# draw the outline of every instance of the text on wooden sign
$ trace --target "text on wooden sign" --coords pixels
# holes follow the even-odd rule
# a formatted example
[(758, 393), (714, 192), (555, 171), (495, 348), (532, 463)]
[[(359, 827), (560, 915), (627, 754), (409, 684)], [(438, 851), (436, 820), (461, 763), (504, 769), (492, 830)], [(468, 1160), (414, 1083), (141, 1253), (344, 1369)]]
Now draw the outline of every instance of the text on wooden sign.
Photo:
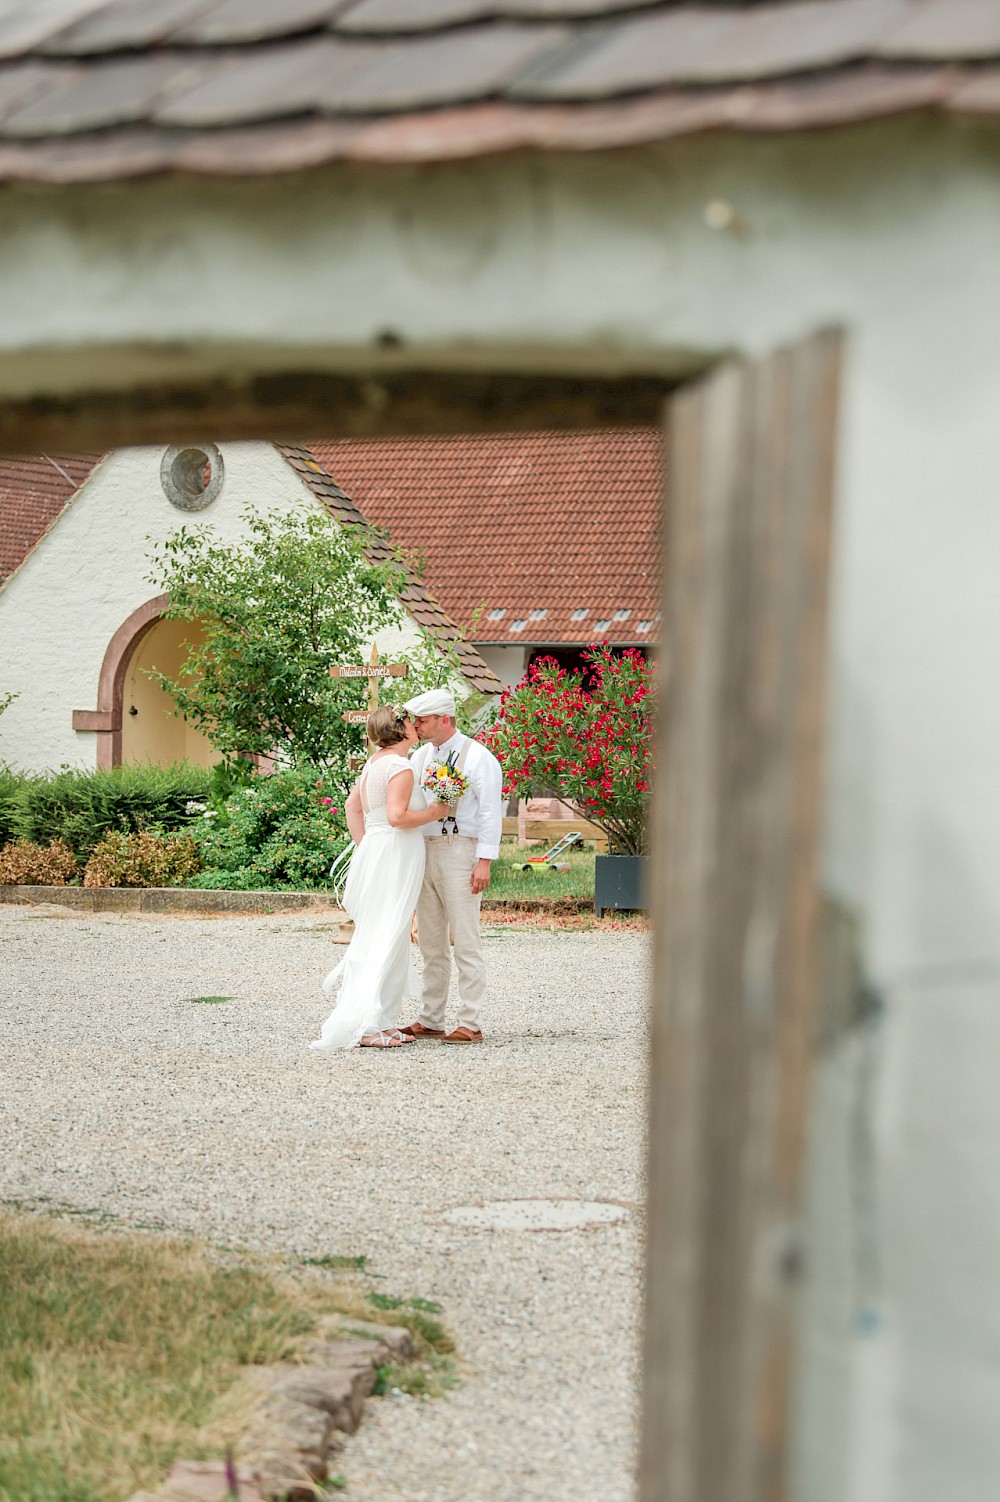
[(349, 679), (383, 679), (408, 676), (409, 668), (407, 664), (364, 665), (357, 664), (334, 666), (330, 668), (330, 676), (334, 678)]

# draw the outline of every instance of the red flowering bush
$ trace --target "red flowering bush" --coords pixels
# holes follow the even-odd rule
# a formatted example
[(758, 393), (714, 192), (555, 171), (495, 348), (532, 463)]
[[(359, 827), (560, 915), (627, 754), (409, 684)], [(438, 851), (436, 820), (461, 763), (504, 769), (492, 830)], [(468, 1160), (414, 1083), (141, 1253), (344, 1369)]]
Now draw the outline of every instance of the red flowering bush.
[(583, 654), (589, 665), (586, 687), (582, 673), (563, 670), (554, 659), (538, 659), (522, 682), (502, 695), (499, 715), (483, 739), (503, 765), (505, 794), (521, 796), (547, 792), (578, 809), (607, 833), (612, 854), (640, 854), (644, 851), (653, 724), (654, 669), (632, 648), (616, 655), (606, 643)]

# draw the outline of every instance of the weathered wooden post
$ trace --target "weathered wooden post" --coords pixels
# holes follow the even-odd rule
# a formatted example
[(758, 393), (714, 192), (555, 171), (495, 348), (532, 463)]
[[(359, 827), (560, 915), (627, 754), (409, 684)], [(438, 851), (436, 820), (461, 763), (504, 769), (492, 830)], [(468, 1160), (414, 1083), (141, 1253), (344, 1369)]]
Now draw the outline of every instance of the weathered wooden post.
[(665, 601), (665, 675), (653, 830), (654, 1000), (650, 1086), (649, 1208), (640, 1502), (780, 1502), (784, 1497), (795, 1282), (801, 1259), (798, 1223), (812, 1015), (818, 968), (818, 853), (826, 602), (840, 338), (828, 332), (756, 364), (729, 364), (669, 401)]

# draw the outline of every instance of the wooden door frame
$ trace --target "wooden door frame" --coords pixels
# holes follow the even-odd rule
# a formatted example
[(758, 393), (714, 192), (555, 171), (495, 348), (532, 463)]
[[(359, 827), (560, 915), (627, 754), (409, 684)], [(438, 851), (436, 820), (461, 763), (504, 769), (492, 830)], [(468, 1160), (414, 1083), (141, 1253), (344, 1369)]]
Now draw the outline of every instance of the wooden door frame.
[(169, 605), (169, 597), (163, 594), (149, 600), (132, 612), (114, 633), (104, 655), (98, 681), (97, 705), (95, 709), (76, 709), (72, 711), (72, 727), (74, 731), (96, 732), (96, 765), (98, 769), (109, 769), (121, 765), (125, 681), (135, 654), (143, 640), (162, 618)]
[[(640, 1502), (776, 1502), (783, 1497), (791, 1322), (789, 1293), (797, 1266), (794, 1231), (808, 1086), (809, 1022), (818, 971), (816, 877), (825, 608), (833, 454), (824, 453), (825, 476), (810, 518), (810, 549), (817, 608), (806, 616), (800, 644), (813, 670), (811, 690), (795, 703), (791, 739), (806, 768), (785, 808), (791, 838), (757, 851), (773, 876), (776, 844), (792, 854), (779, 886), (787, 925), (780, 938), (759, 928), (744, 947), (742, 978), (731, 1009), (783, 1006), (783, 1027), (770, 1026), (759, 1058), (771, 1117), (765, 1125), (773, 1150), (765, 1170), (745, 1174), (745, 1151), (727, 1099), (718, 1102), (727, 1129), (717, 1133), (691, 1078), (711, 1064), (720, 1080), (734, 1064), (733, 1042), (709, 1006), (714, 988), (706, 984), (704, 934), (728, 920), (735, 900), (703, 884), (694, 903), (683, 881), (684, 852), (705, 859), (705, 832), (728, 806), (745, 815), (762, 788), (760, 757), (750, 777), (708, 782), (698, 773), (707, 723), (704, 674), (686, 680), (692, 622), (718, 633), (718, 598), (707, 587), (711, 535), (698, 532), (699, 473), (710, 473), (719, 497), (739, 493), (751, 512), (780, 525), (761, 474), (743, 484), (726, 471), (728, 442), (736, 452), (754, 418), (735, 395), (746, 367), (731, 362), (712, 373), (705, 386), (643, 375), (600, 378), (427, 370), (278, 374), (238, 382), (92, 393), (0, 404), (0, 453), (93, 451), (140, 443), (322, 439), (659, 425), (667, 402), (674, 414), (666, 536), (666, 637), (670, 643), (654, 821), (653, 915), (656, 947), (650, 1126), (650, 1224)], [(786, 427), (769, 434), (788, 473), (803, 457), (787, 425), (818, 400), (834, 432), (840, 336), (829, 332), (808, 344), (821, 353), (800, 390), (794, 390), (794, 350), (771, 363), (772, 377), (782, 383)], [(741, 1262), (716, 1254), (735, 1223), (722, 1212), (716, 1226), (704, 1206), (724, 1211), (727, 1185), (749, 1190), (764, 1231)], [(727, 414), (722, 445), (697, 459), (690, 405), (703, 390)], [(760, 705), (746, 693), (734, 696), (725, 741), (737, 760), (742, 731), (769, 756), (755, 720)], [(109, 667), (108, 694), (84, 727), (105, 732), (113, 760), (116, 673)], [(690, 499), (683, 526), (678, 525), (677, 499), (682, 490)], [(735, 1312), (729, 1325), (712, 1316), (717, 1307)]]

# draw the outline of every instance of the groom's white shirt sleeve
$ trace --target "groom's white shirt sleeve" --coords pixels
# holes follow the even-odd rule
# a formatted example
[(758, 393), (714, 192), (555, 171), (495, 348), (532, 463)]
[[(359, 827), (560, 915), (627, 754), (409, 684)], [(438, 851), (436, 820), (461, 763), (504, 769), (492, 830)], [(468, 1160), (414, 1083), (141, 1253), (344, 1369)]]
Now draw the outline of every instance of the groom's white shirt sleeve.
[[(470, 783), (470, 791), (457, 803), (456, 820), (460, 833), (474, 837), (477, 841), (476, 852), (477, 859), (498, 859), (502, 827), (502, 770), (498, 761), (481, 743), (472, 739), (465, 764), (465, 771)], [(424, 771), (431, 761), (444, 760), (451, 750), (459, 749), (466, 738), (458, 733), (437, 750), (429, 744), (414, 754), (414, 773), (419, 785)], [(425, 836), (443, 833), (443, 823), (434, 822), (423, 826)]]
[(466, 767), (478, 804), (475, 817), (477, 845), (476, 858), (494, 860), (499, 856), (502, 827), (502, 770), (496, 758), (478, 742), (474, 742), (467, 760)]

